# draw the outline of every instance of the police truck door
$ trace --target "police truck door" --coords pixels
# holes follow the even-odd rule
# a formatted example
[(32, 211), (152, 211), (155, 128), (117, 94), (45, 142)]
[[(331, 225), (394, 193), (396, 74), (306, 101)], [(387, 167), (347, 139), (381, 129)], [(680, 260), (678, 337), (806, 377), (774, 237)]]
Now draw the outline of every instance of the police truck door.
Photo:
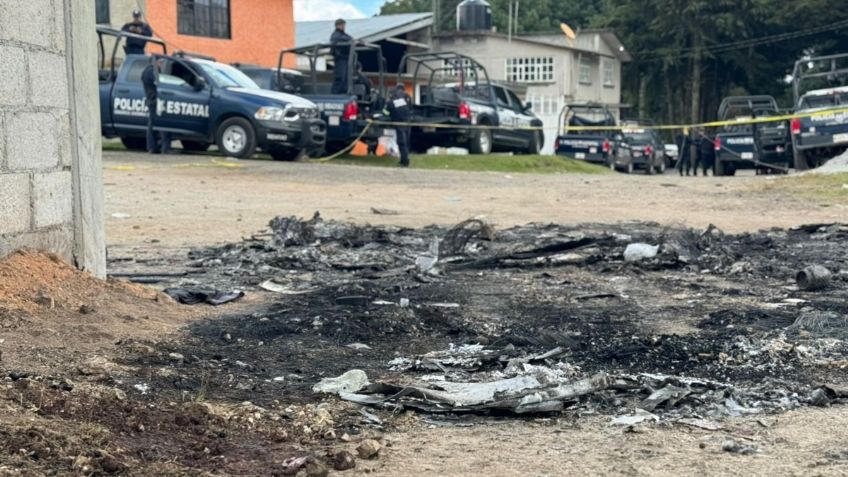
[(148, 59), (144, 57), (135, 57), (128, 60), (119, 72), (118, 77), (113, 86), (113, 90), (110, 104), (112, 113), (112, 120), (116, 129), (138, 131), (138, 136), (143, 136), (147, 128), (148, 116), (144, 89), (141, 80), (142, 73), (149, 63)]
[(186, 63), (176, 59), (167, 59), (159, 80), (159, 95), (158, 108), (163, 126), (172, 132), (182, 136), (207, 136), (209, 129), (209, 109), (211, 96), (210, 89), (203, 78)]

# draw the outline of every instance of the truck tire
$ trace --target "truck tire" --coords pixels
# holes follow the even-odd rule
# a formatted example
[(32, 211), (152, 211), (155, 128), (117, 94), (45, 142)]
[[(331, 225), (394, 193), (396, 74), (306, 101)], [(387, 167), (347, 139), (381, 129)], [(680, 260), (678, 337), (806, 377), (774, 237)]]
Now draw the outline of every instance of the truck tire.
[(492, 153), (492, 131), (489, 129), (480, 129), (473, 134), (469, 145), (469, 153), (477, 155), (486, 155)]
[(211, 145), (209, 142), (200, 141), (180, 140), (183, 149), (187, 151), (196, 152), (204, 152), (208, 150)]
[(296, 161), (305, 155), (303, 151), (295, 148), (281, 147), (273, 147), (268, 150), (268, 154), (271, 156), (274, 161), (281, 161), (292, 162)]
[(221, 152), (225, 155), (242, 159), (250, 157), (254, 155), (256, 148), (256, 136), (255, 131), (252, 125), (247, 119), (240, 117), (231, 117), (222, 122), (218, 128), (216, 136), (216, 142)]
[(651, 162), (647, 164), (645, 168), (645, 174), (648, 175), (653, 175), (654, 173), (654, 164)]
[(664, 156), (660, 162), (660, 165), (656, 167), (656, 172), (661, 175), (665, 173), (666, 171), (666, 160)]
[(120, 138), (123, 145), (129, 150), (139, 151), (143, 151), (147, 150), (147, 143), (146, 138), (130, 136), (125, 136)]
[(543, 141), (541, 131), (533, 131), (532, 134), (527, 151), (527, 154), (532, 155), (538, 155), (540, 154)]
[(800, 172), (805, 171), (809, 169), (809, 165), (805, 152), (793, 147), (793, 159), (794, 165), (796, 172)]
[(628, 162), (624, 170), (626, 174), (632, 174), (634, 171), (634, 167), (632, 159), (632, 157)]

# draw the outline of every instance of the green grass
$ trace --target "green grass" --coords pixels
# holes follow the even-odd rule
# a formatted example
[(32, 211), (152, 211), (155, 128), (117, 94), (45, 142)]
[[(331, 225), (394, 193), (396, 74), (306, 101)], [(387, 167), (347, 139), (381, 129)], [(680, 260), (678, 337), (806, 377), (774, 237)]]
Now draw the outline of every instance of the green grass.
[(789, 193), (813, 200), (829, 203), (838, 203), (843, 204), (848, 203), (848, 173), (837, 173), (835, 174), (808, 174), (791, 176), (775, 180), (765, 184), (764, 188), (769, 191), (780, 191)]
[[(602, 174), (609, 173), (608, 168), (558, 156), (520, 156), (496, 155), (411, 155), (411, 169), (470, 171), (484, 171), (508, 173), (571, 173)], [(398, 159), (391, 157), (371, 157), (345, 156), (328, 162), (334, 164), (380, 167), (397, 167)]]

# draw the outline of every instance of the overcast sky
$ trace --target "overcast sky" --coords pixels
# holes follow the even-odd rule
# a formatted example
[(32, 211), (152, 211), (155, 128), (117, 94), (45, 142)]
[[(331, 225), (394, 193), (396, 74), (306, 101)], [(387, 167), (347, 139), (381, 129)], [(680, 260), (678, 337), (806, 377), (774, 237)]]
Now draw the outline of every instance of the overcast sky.
[(386, 0), (294, 0), (296, 21), (325, 20), (329, 20), (339, 18), (360, 18), (374, 15), (378, 12), (380, 7)]

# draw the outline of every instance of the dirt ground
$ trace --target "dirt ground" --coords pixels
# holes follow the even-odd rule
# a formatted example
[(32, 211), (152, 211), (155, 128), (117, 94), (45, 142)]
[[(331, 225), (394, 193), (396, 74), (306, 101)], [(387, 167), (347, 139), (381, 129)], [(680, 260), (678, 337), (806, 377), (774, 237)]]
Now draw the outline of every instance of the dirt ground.
[[(165, 158), (122, 152), (104, 152), (107, 231), (110, 245), (136, 245), (154, 242), (156, 248), (235, 241), (265, 227), (270, 218), (281, 215), (311, 216), (316, 210), (328, 218), (364, 223), (415, 226), (454, 224), (469, 217), (483, 215), (499, 228), (532, 222), (576, 223), (640, 220), (702, 228), (712, 223), (729, 232), (749, 231), (771, 227), (788, 227), (805, 223), (834, 222), (845, 218), (848, 208), (843, 204), (819, 203), (758, 186), (775, 178), (745, 174), (738, 177), (681, 177), (671, 172), (663, 176), (625, 175), (541, 175), (429, 171), (262, 161), (232, 162), (200, 156), (172, 156)], [(398, 215), (374, 215), (372, 208), (389, 209)]]
[[(180, 352), (194, 329), (240, 317), (233, 325), (251, 332), (269, 303), (252, 293), (246, 300), (218, 308), (180, 306), (148, 288), (117, 281), (97, 282), (73, 273), (50, 257), (36, 254), (0, 264), (0, 386), (0, 475), (284, 475), (286, 458), (312, 454), (328, 465), (327, 456), (344, 449), (354, 452), (360, 440), (373, 436), (385, 445), (377, 459), (358, 459), (356, 468), (337, 475), (492, 475), (631, 475), (848, 476), (848, 407), (806, 408), (766, 417), (729, 419), (722, 430), (709, 431), (668, 424), (631, 428), (611, 427), (607, 416), (434, 420), (423, 414), (381, 415), (387, 424), (381, 432), (365, 427), (357, 407), (329, 398), (306, 403), (284, 383), (272, 382), (231, 395), (217, 394), (202, 367), (219, 358), (233, 382), (242, 383), (255, 365), (213, 356), (248, 345), (218, 332), (196, 354)], [(160, 269), (193, 247), (235, 242), (266, 227), (270, 218), (281, 215), (311, 216), (317, 209), (324, 217), (355, 222), (417, 226), (453, 223), (482, 214), (499, 228), (531, 222), (581, 223), (644, 220), (695, 228), (715, 224), (729, 233), (844, 220), (847, 206), (802, 198), (762, 184), (772, 178), (747, 175), (731, 178), (623, 175), (538, 175), (442, 172), (257, 161), (232, 162), (204, 157), (159, 157), (106, 151), (105, 166), (107, 234), (112, 265), (133, 257), (143, 271), (147, 260)], [(353, 355), (340, 343), (303, 342), (297, 350), (279, 348), (281, 360), (318, 355), (322, 347), (337, 347), (338, 368), (346, 368)], [(749, 456), (721, 451), (722, 442), (731, 438), (759, 449)], [(256, 390), (261, 407), (237, 399)], [(397, 215), (375, 214), (371, 208), (388, 209)], [(151, 383), (152, 389), (137, 387), (133, 383)]]

